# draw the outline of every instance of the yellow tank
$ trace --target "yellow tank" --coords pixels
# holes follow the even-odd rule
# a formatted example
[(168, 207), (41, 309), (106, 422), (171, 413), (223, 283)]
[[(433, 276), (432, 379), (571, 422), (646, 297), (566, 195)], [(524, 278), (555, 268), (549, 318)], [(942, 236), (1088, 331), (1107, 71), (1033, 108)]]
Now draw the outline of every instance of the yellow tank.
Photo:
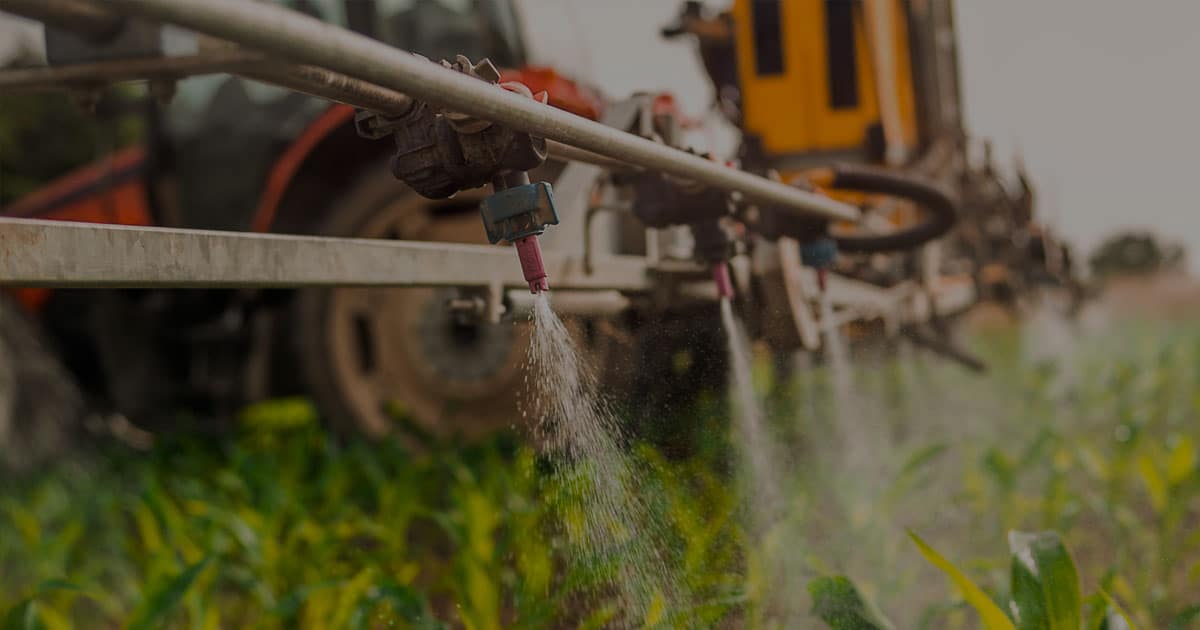
[[(861, 155), (871, 126), (880, 125), (890, 145), (914, 146), (919, 140), (906, 12), (902, 0), (735, 0), (731, 12), (742, 106), (743, 131), (757, 138), (764, 157), (782, 167), (794, 158), (836, 157), (851, 152)], [(872, 51), (871, 42), (884, 42), (889, 51)], [(891, 122), (881, 112), (881, 103), (892, 111)], [(879, 24), (886, 32), (872, 33), (873, 25)], [(878, 70), (890, 67), (891, 72), (881, 75)]]

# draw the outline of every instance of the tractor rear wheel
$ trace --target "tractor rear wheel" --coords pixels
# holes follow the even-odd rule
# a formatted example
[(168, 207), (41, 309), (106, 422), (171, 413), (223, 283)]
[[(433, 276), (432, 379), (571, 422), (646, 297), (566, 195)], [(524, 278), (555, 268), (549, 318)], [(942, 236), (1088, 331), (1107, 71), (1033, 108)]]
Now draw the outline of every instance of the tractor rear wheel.
[(56, 458), (66, 451), (79, 436), (88, 410), (84, 398), (73, 377), (46, 343), (43, 332), (14, 301), (5, 296), (0, 296), (0, 476), (7, 470), (22, 470)]
[[(293, 307), (293, 329), (299, 370), (321, 413), (339, 429), (379, 437), (398, 429), (397, 420), (409, 421), (409, 431), (439, 438), (476, 438), (512, 424), (517, 416), (517, 400), (524, 378), (523, 362), (529, 325), (507, 321), (496, 324), (458, 319), (444, 305), (457, 294), (455, 289), (421, 288), (336, 288), (300, 290)], [(468, 243), (486, 243), (476, 206), (479, 197), (436, 202), (419, 197), (382, 168), (373, 168), (330, 207), (320, 234), (332, 236)]]

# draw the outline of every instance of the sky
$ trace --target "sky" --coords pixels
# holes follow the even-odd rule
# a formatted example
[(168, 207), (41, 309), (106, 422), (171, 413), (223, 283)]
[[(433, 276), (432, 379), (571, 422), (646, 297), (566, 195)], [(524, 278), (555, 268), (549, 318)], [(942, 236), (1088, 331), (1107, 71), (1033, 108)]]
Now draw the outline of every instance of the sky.
[[(1127, 0), (961, 0), (956, 3), (966, 125), (973, 136), (993, 138), (997, 160), (1008, 164), (1019, 152), (1038, 186), (1041, 217), (1086, 252), (1113, 233), (1130, 227), (1145, 227), (1190, 249), (1190, 269), (1200, 272), (1200, 209), (1191, 183), (1200, 181), (1196, 156), (1200, 141), (1200, 1), (1131, 2)], [(657, 29), (673, 19), (681, 3), (674, 0), (519, 0), (533, 56), (570, 74), (585, 77), (615, 97), (646, 89), (670, 89), (690, 113), (702, 114), (711, 100), (710, 90), (690, 43), (663, 43)], [(718, 142), (728, 142), (728, 132), (714, 134)]]

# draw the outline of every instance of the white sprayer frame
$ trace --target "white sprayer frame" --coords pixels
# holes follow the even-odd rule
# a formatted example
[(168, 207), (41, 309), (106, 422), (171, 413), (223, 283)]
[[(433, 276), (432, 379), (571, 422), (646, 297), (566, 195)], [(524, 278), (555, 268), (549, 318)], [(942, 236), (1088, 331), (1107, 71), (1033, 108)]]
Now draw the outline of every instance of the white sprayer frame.
[[(60, 9), (75, 21), (113, 10), (179, 24), (226, 40), (208, 40), (215, 58), (164, 59), (159, 70), (139, 68), (141, 76), (180, 76), (200, 72), (229, 71), (336, 101), (384, 111), (404, 108), (410, 97), (395, 90), (409, 88), (414, 95), (549, 138), (552, 155), (571, 162), (575, 181), (588, 180), (584, 191), (565, 186), (558, 191), (563, 219), (576, 225), (555, 229), (547, 236), (546, 267), (556, 290), (647, 292), (655, 288), (655, 258), (611, 255), (612, 239), (592, 239), (591, 265), (584, 266), (583, 223), (590, 184), (606, 167), (647, 168), (689, 178), (803, 215), (852, 220), (859, 216), (856, 208), (745, 172), (727, 168), (688, 153), (499, 90), (345, 30), (275, 6), (237, 0), (109, 0), (0, 0), (0, 9), (41, 11), (43, 17)], [(279, 287), (334, 286), (387, 287), (444, 286), (515, 288), (526, 286), (512, 251), (502, 247), (122, 226), (0, 217), (0, 285), (55, 287)], [(838, 276), (828, 287), (841, 318), (880, 317), (901, 322), (927, 320), (932, 314), (960, 310), (974, 301), (974, 292), (955, 287), (909, 283), (888, 290)], [(73, 75), (71, 67), (0, 71), (0, 84), (48, 84)], [(125, 79), (120, 67), (104, 67), (114, 80)]]

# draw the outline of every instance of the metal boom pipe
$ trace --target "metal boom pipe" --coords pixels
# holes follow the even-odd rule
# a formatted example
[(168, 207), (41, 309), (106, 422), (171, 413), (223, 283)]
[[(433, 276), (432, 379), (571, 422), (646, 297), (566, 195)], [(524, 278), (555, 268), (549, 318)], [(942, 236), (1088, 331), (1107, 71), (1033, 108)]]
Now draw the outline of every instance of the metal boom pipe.
[(721, 165), (698, 156), (635, 136), (551, 107), (450, 70), (415, 55), (296, 12), (269, 4), (239, 0), (107, 0), (93, 4), (136, 15), (168, 22), (301, 63), (318, 66), (366, 80), (439, 106), (489, 120), (652, 170), (660, 171), (740, 194), (750, 200), (789, 210), (802, 216), (832, 220), (858, 220), (858, 209), (828, 198)]
[[(528, 288), (528, 283), (513, 263), (511, 248), (482, 245), (325, 237), (126, 226), (0, 217), (0, 285), (69, 288), (176, 288), (201, 287), (254, 288), (290, 288), (310, 286), (391, 287), (454, 286)], [(585, 272), (581, 254), (547, 251), (543, 258), (559, 289), (645, 291), (652, 286), (646, 259), (638, 256), (608, 256), (590, 273)]]
[[(223, 72), (275, 85), (313, 96), (389, 115), (400, 115), (411, 109), (412, 99), (406, 95), (367, 81), (313, 66), (271, 60), (260, 54), (215, 39), (207, 42), (212, 50), (194, 56), (127, 59), (76, 64), (62, 67), (37, 67), (0, 71), (0, 88), (15, 90), (43, 90), (65, 85), (85, 86), (139, 79), (175, 79), (195, 75)], [(77, 0), (0, 0), (0, 9), (81, 32), (95, 32), (120, 19), (117, 15)], [(629, 170), (627, 163), (549, 139), (547, 146), (551, 158), (586, 162), (614, 170)]]
[(268, 63), (263, 54), (234, 48), (229, 50), (212, 52), (201, 55), (110, 60), (55, 66), (26, 67), (0, 70), (0, 91), (7, 92), (41, 91), (68, 88), (90, 89), (103, 87), (109, 84), (138, 80), (171, 80), (192, 76), (219, 73), (241, 74), (241, 70)]
[(94, 41), (101, 41), (116, 34), (120, 30), (123, 20), (103, 7), (83, 0), (4, 0), (0, 5), (0, 9), (68, 29)]
[[(128, 59), (76, 64), (63, 67), (39, 67), (0, 71), (0, 88), (19, 90), (43, 90), (65, 85), (94, 85), (140, 79), (176, 79), (194, 75), (223, 72), (283, 87), (294, 91), (388, 115), (401, 115), (411, 108), (412, 100), (409, 96), (367, 81), (310, 65), (302, 65), (267, 59), (262, 53), (253, 52), (221, 40), (208, 39), (200, 47), (213, 49), (195, 56)], [(72, 30), (83, 34), (112, 31), (120, 27), (120, 15), (80, 0), (0, 0), (0, 9)], [(628, 163), (549, 139), (546, 146), (552, 158), (585, 162), (617, 171), (631, 169)]]
[[(399, 115), (409, 111), (413, 102), (409, 96), (367, 81), (313, 66), (268, 61), (231, 70), (234, 74), (288, 88), (303, 93), (388, 115)], [(613, 170), (628, 170), (628, 165), (624, 162), (556, 141), (548, 139), (547, 147), (550, 157), (562, 160), (575, 160), (600, 166)]]

